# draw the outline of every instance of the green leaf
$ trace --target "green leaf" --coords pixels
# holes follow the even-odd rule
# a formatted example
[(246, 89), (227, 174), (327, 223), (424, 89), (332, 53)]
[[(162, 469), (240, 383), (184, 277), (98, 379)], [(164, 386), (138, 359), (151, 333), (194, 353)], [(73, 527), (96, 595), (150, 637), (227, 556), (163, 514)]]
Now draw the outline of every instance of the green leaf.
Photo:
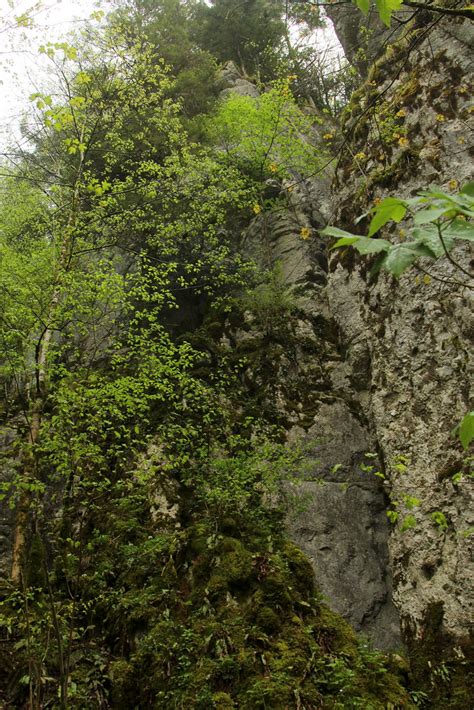
[(361, 11), (364, 15), (367, 15), (369, 11), (370, 7), (370, 0), (355, 0), (357, 6)]
[(436, 524), (443, 530), (448, 528), (448, 523), (446, 518), (444, 514), (440, 511), (436, 511), (431, 514), (431, 518), (435, 524)]
[(376, 239), (365, 237), (361, 237), (354, 243), (354, 247), (362, 255), (387, 251), (390, 249), (391, 245), (387, 240), (381, 239)]
[(462, 193), (460, 194), (465, 194), (473, 198), (474, 198), (474, 181), (464, 185), (460, 192)]
[(454, 239), (458, 239), (470, 241), (474, 241), (474, 224), (460, 219), (454, 219), (449, 225), (443, 232), (443, 237), (446, 242), (446, 237)]
[(383, 265), (386, 270), (387, 270), (395, 276), (398, 277), (410, 266), (414, 263), (419, 256), (428, 256), (432, 257), (432, 251), (422, 245), (415, 244), (411, 245), (400, 244), (393, 247), (388, 253)]
[(389, 519), (391, 523), (395, 524), (399, 516), (399, 515), (398, 511), (392, 510), (388, 510), (386, 514)]
[(416, 527), (417, 522), (415, 516), (410, 514), (405, 517), (402, 523), (401, 528), (401, 532), (404, 532), (415, 527)]
[(464, 416), (460, 423), (458, 435), (462, 445), (464, 449), (467, 449), (474, 438), (474, 411), (471, 411)]
[(343, 237), (336, 242), (331, 248), (331, 249), (340, 248), (340, 247), (354, 244), (359, 241), (360, 237), (354, 236), (350, 237)]
[(319, 232), (323, 235), (326, 236), (339, 237), (337, 238), (344, 237), (352, 237), (359, 238), (359, 237), (348, 232), (332, 226), (328, 226)]
[(391, 16), (392, 12), (399, 9), (402, 3), (402, 0), (376, 0), (376, 5), (381, 19), (384, 24), (388, 27), (390, 27)]
[(387, 252), (383, 252), (385, 253), (380, 253), (372, 267), (369, 273), (369, 279), (373, 279), (384, 266), (385, 260), (386, 260)]
[[(420, 229), (415, 228), (412, 233), (416, 243), (427, 247), (432, 253), (432, 258), (438, 258), (444, 255), (445, 251), (439, 236), (437, 228), (431, 225), (426, 228)], [(454, 247), (454, 241), (451, 235), (447, 234), (447, 229), (442, 232), (444, 243), (448, 252)]]
[(433, 222), (453, 209), (451, 206), (446, 206), (441, 208), (433, 208), (425, 209), (420, 211), (415, 214), (414, 219), (415, 224), (419, 225), (428, 223)]
[(406, 506), (409, 510), (413, 510), (414, 508), (419, 507), (421, 503), (420, 499), (413, 496), (407, 495), (403, 499)]
[(374, 234), (389, 221), (392, 220), (398, 223), (402, 220), (406, 213), (407, 209), (404, 201), (396, 198), (389, 197), (385, 199), (375, 208), (373, 217), (370, 224), (368, 235), (369, 237)]

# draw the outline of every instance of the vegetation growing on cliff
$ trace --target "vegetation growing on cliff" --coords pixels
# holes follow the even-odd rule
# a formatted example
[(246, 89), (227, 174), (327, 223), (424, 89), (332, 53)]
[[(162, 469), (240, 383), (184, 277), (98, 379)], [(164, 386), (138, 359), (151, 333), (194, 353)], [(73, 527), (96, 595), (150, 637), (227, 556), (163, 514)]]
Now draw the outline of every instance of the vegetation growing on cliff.
[[(295, 456), (280, 446), (281, 431), (254, 408), (239, 379), (242, 363), (190, 344), (190, 334), (212, 313), (225, 315), (239, 291), (263, 280), (255, 264), (243, 260), (238, 249), (239, 226), (249, 223), (266, 178), (312, 172), (313, 150), (301, 137), (310, 125), (291, 98), (287, 81), (239, 114), (237, 130), (226, 117), (237, 116), (232, 98), (213, 114), (207, 147), (191, 142), (186, 129), (197, 132), (196, 115), (213, 107), (213, 90), (201, 89), (199, 101), (190, 98), (214, 60), (180, 27), (179, 38), (163, 44), (155, 9), (137, 2), (135, 20), (119, 9), (102, 31), (87, 29), (87, 47), (46, 43), (43, 49), (60, 74), (55, 94), (34, 93), (35, 117), (24, 126), (28, 144), (3, 178), (1, 242), (2, 287), (1, 352), (4, 421), (16, 431), (2, 457), (11, 474), (2, 484), (2, 498), (13, 510), (14, 537), (11, 581), (3, 583), (0, 617), (2, 636), (0, 694), (8, 706), (44, 707), (314, 707), (349, 701), (356, 707), (398, 705), (409, 697), (386, 659), (361, 648), (347, 626), (324, 607), (315, 592), (309, 562), (282, 536), (278, 481)], [(163, 22), (171, 20), (172, 6), (162, 5)], [(222, 140), (238, 151), (221, 154)], [(289, 146), (301, 146), (296, 159)]]
[[(4, 391), (0, 412), (7, 436), (1, 462), (7, 474), (0, 485), (2, 503), (11, 507), (14, 533), (11, 577), (0, 586), (0, 701), (8, 707), (261, 709), (412, 708), (424, 698), (406, 689), (408, 670), (402, 658), (372, 652), (320, 598), (308, 560), (285, 536), (281, 480), (300, 465), (300, 453), (284, 445), (281, 425), (244, 386), (245, 353), (236, 355), (222, 344), (225, 320), (249, 310), (269, 340), (297, 308), (270, 262), (263, 268), (240, 254), (240, 239), (251, 220), (259, 220), (288, 202), (282, 180), (300, 182), (330, 161), (317, 137), (314, 99), (303, 112), (296, 99), (304, 93), (289, 70), (298, 61), (283, 19), (282, 3), (259, 1), (241, 6), (222, 0), (209, 7), (168, 1), (133, 0), (122, 3), (101, 30), (88, 27), (81, 44), (45, 44), (43, 50), (59, 73), (56, 92), (33, 94), (34, 118), (24, 123), (25, 147), (5, 171), (0, 206), (0, 375)], [(219, 102), (218, 60), (232, 59), (263, 88), (259, 100), (239, 95)], [(318, 22), (300, 10), (301, 21), (311, 28)], [(310, 229), (304, 225), (297, 238), (309, 239)], [(246, 22), (252, 33), (241, 37)]]

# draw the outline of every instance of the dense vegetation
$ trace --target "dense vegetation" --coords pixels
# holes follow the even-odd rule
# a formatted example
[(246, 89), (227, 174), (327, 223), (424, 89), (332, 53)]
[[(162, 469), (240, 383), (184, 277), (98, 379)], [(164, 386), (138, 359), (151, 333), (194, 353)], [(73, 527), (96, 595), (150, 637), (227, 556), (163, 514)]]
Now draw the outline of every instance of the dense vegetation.
[[(284, 500), (279, 482), (299, 465), (299, 452), (284, 447), (280, 420), (241, 381), (245, 361), (224, 343), (224, 324), (251, 309), (266, 329), (279, 327), (289, 306), (271, 262), (257, 264), (241, 255), (240, 238), (250, 221), (286, 207), (290, 191), (281, 187), (311, 175), (332, 159), (317, 136), (322, 117), (336, 113), (354, 80), (350, 71), (330, 80), (311, 70), (315, 58), (307, 44), (299, 53), (292, 43), (282, 3), (268, 0), (241, 3), (218, 0), (209, 5), (169, 1), (127, 0), (103, 24), (91, 26), (72, 42), (43, 46), (57, 74), (57, 91), (32, 96), (32, 114), (24, 124), (24, 146), (4, 169), (0, 203), (0, 374), (3, 392), (0, 408), (6, 443), (2, 464), (9, 473), (1, 497), (11, 508), (14, 531), (12, 575), (0, 589), (0, 700), (6, 707), (115, 708), (411, 708), (404, 660), (371, 652), (319, 598), (308, 561), (283, 535)], [(264, 91), (259, 100), (235, 95), (220, 102), (219, 62), (231, 60)], [(321, 21), (306, 6), (293, 13), (292, 20), (308, 31)]]

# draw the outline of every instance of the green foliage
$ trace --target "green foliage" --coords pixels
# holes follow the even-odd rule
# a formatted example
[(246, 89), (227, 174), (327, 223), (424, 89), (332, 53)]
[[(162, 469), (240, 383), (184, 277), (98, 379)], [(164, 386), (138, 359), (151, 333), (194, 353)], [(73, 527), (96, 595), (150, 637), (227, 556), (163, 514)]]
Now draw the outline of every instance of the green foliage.
[(45, 236), (45, 210), (43, 198), (39, 192), (19, 181), (17, 175), (12, 175), (13, 184), (5, 181), (2, 186), (0, 242), (0, 377), (4, 387), (13, 397), (18, 396), (18, 389), (30, 385), (32, 355), (31, 344), (41, 331), (51, 294), (50, 266), (55, 257), (54, 247)]
[[(403, 3), (403, 0), (375, 0), (377, 11), (383, 23), (388, 27), (390, 27), (392, 13), (400, 8)], [(362, 11), (364, 15), (368, 15), (371, 5), (371, 0), (353, 0), (354, 4)]]
[(214, 117), (209, 121), (208, 130), (209, 139), (221, 149), (229, 162), (255, 179), (262, 180), (266, 178), (284, 178), (295, 174), (305, 176), (316, 170), (322, 159), (315, 155), (314, 147), (307, 141), (312, 129), (312, 120), (300, 111), (289, 89), (289, 79), (279, 83), (256, 99), (245, 96), (232, 95), (221, 103)]
[(464, 449), (468, 449), (471, 443), (474, 438), (474, 412), (468, 412), (463, 418), (460, 423), (456, 429), (458, 433), (459, 438)]
[(267, 273), (264, 281), (253, 288), (246, 291), (241, 300), (242, 308), (251, 314), (258, 328), (268, 335), (274, 331), (285, 327), (288, 321), (288, 317), (294, 312), (297, 306), (297, 300), (285, 283), (280, 265), (277, 265)]
[(436, 511), (432, 513), (431, 517), (434, 523), (442, 530), (443, 530), (447, 529), (448, 525), (448, 523), (445, 515), (440, 511)]
[[(418, 262), (424, 257), (435, 261), (443, 257), (447, 259), (457, 272), (472, 279), (473, 275), (453, 258), (451, 252), (458, 243), (474, 242), (474, 183), (467, 183), (458, 194), (449, 194), (435, 187), (422, 191), (415, 198), (405, 199), (388, 197), (359, 217), (358, 221), (371, 216), (367, 236), (359, 236), (331, 226), (325, 228), (321, 234), (338, 239), (330, 248), (339, 249), (349, 246), (353, 247), (362, 255), (379, 254), (370, 272), (374, 277), (382, 268), (398, 278), (411, 266), (419, 266)], [(411, 223), (407, 226), (403, 240), (392, 241), (373, 237), (390, 222), (398, 224), (407, 218), (407, 214)], [(474, 415), (469, 411), (455, 429), (464, 448), (467, 449), (474, 436)], [(418, 267), (425, 271), (425, 279), (428, 284), (432, 278), (423, 267)], [(469, 282), (462, 285), (470, 286)]]
[[(474, 183), (469, 183), (457, 194), (447, 194), (436, 187), (420, 192), (417, 197), (408, 199), (386, 198), (368, 212), (361, 216), (359, 220), (371, 215), (371, 219), (367, 237), (355, 235), (333, 227), (326, 227), (321, 234), (338, 238), (332, 249), (352, 246), (362, 255), (379, 253), (380, 255), (371, 271), (372, 275), (376, 274), (381, 268), (398, 277), (423, 256), (433, 260), (445, 256), (463, 273), (470, 276), (461, 265), (454, 262), (450, 254), (457, 242), (474, 241), (474, 226), (471, 220), (474, 218)], [(409, 212), (412, 223), (407, 232), (407, 236), (401, 243), (393, 243), (385, 239), (372, 237), (390, 221), (400, 223), (406, 216)]]
[(164, 64), (174, 80), (167, 91), (167, 95), (177, 102), (187, 127), (195, 126), (198, 122), (194, 118), (210, 110), (217, 96), (218, 89), (217, 74), (218, 67), (215, 57), (196, 43), (196, 4), (189, 2), (180, 2), (176, 0), (162, 0), (150, 2), (149, 0), (124, 0), (109, 18), (109, 23), (126, 36), (131, 44), (145, 40), (151, 47), (156, 60)]
[[(257, 268), (238, 255), (237, 235), (254, 207), (274, 209), (276, 203), (263, 194), (270, 179), (309, 175), (319, 164), (308, 141), (312, 123), (299, 110), (285, 81), (255, 101), (233, 97), (221, 105), (206, 125), (212, 146), (194, 146), (185, 130), (190, 119), (213, 104), (214, 90), (197, 88), (214, 73), (214, 61), (192, 41), (193, 3), (134, 1), (112, 16), (103, 33), (87, 29), (87, 45), (45, 44), (43, 52), (60, 70), (57, 91), (32, 96), (34, 118), (24, 125), (30, 145), (7, 180), (0, 210), (1, 332), (0, 361), (5, 387), (4, 409), (21, 433), (4, 455), (13, 476), (1, 492), (20, 513), (17, 522), (25, 534), (18, 584), (4, 584), (0, 600), (0, 628), (7, 651), (0, 650), (0, 702), (12, 707), (129, 708), (133, 707), (260, 708), (344, 707), (367, 708), (411, 707), (409, 697), (387, 659), (359, 644), (350, 628), (316, 597), (309, 560), (283, 537), (281, 481), (299, 466), (299, 453), (280, 445), (281, 433), (259, 410), (241, 383), (243, 362), (217, 346), (207, 349), (193, 337), (216, 314), (226, 313), (239, 300), (270, 334), (297, 308), (276, 269), (261, 284)], [(243, 27), (250, 10), (271, 15), (268, 25), (253, 28), (259, 36), (238, 54), (243, 63), (261, 69), (259, 53), (279, 31), (280, 3), (253, 2), (240, 8), (218, 3), (201, 11), (208, 18), (225, 8)]]
[(280, 0), (246, 0), (238, 5), (231, 0), (212, 0), (210, 5), (202, 3), (198, 6), (196, 37), (200, 46), (210, 51), (221, 62), (232, 60), (246, 73), (257, 74), (263, 82), (274, 77), (279, 54), (286, 31), (283, 19), (284, 5)]

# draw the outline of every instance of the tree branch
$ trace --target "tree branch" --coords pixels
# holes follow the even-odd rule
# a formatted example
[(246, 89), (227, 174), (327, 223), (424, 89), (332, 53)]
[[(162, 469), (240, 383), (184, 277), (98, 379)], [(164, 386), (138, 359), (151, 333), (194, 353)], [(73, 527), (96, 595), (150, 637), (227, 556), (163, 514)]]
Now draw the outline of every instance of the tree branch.
[(467, 18), (474, 22), (474, 10), (467, 8), (456, 9), (434, 5), (428, 3), (418, 2), (414, 0), (403, 0), (403, 5), (417, 9), (437, 12), (444, 15), (457, 16)]
[[(403, 0), (402, 5), (419, 10), (425, 10), (439, 13), (444, 15), (457, 16), (469, 19), (474, 21), (474, 11), (468, 7), (458, 9), (438, 6), (429, 3), (419, 2), (412, 0)], [(320, 2), (317, 0), (314, 2), (310, 0), (306, 0), (306, 4), (307, 4), (317, 7), (334, 7), (344, 5), (355, 5), (351, 0), (335, 0), (335, 2)]]

